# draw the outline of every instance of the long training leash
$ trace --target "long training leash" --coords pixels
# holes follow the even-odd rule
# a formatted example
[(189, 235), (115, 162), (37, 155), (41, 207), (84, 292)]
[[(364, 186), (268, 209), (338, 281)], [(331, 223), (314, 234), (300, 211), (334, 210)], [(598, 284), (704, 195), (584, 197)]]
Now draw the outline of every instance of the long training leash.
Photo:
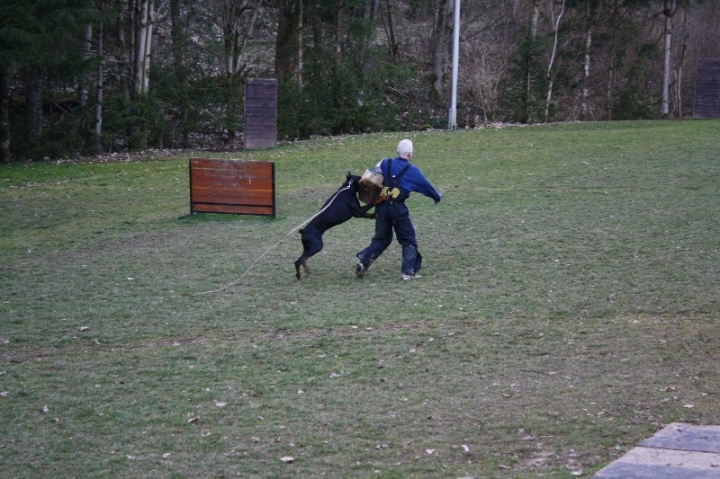
[(341, 193), (350, 189), (352, 185), (352, 180), (350, 180), (346, 186), (340, 188), (336, 192), (321, 210), (291, 230), (277, 242), (268, 248), (249, 265), (245, 271), (241, 274), (232, 282), (218, 289), (193, 294), (190, 296), (197, 296), (220, 292), (233, 286), (242, 280), (243, 278), (257, 262), (273, 249), (277, 247), (280, 243), (293, 233), (301, 228), (310, 222), (330, 207), (335, 200)]

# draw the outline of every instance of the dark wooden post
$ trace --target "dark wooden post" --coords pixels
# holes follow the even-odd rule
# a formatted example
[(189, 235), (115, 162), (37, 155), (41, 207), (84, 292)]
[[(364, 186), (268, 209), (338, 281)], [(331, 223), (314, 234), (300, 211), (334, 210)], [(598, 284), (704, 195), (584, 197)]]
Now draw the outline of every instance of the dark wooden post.
[(276, 79), (248, 78), (245, 85), (245, 120), (244, 149), (262, 149), (276, 146), (277, 140), (277, 83)]
[(695, 83), (695, 93), (693, 113), (693, 118), (720, 118), (720, 59), (700, 59), (697, 64)]

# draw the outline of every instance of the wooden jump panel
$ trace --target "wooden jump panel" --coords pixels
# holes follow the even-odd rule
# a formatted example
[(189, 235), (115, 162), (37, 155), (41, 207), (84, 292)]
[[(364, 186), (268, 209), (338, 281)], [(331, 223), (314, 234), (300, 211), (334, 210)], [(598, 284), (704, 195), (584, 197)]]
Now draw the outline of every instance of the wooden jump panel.
[(191, 213), (222, 213), (276, 216), (275, 201), (275, 178), (273, 162), (208, 159), (194, 158), (189, 162), (191, 200), (190, 198)]

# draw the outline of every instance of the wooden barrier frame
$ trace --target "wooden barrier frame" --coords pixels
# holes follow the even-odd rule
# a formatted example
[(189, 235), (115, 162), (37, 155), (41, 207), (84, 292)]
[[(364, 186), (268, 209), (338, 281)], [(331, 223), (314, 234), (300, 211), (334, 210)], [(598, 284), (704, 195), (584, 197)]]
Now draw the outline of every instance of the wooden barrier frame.
[(190, 182), (190, 205), (191, 213), (220, 213), (276, 216), (275, 199), (275, 173), (274, 162), (258, 161), (224, 160), (201, 158), (191, 158), (189, 162)]

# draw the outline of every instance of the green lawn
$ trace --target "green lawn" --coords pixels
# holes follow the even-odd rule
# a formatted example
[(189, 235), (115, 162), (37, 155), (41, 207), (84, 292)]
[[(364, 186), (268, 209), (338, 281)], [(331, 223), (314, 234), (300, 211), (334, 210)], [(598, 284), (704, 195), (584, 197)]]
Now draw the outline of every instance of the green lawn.
[[(720, 348), (720, 120), (567, 124), (468, 131), (406, 133), (415, 143), (414, 161), (445, 195), (440, 205), (416, 193), (408, 201), (425, 261), (421, 280), (400, 282), (400, 247), (394, 243), (361, 280), (354, 276), (354, 255), (370, 242), (374, 222), (357, 218), (325, 233), (325, 250), (308, 261), (314, 274), (297, 282), (292, 264), (302, 250), (295, 228), (312, 216), (342, 183), (348, 170), (358, 173), (393, 153), (401, 134), (379, 134), (315, 139), (266, 150), (225, 155), (201, 153), (166, 160), (16, 165), (0, 168), (0, 466), (2, 477), (252, 477), (485, 478), (588, 477), (670, 421), (720, 425), (718, 352)], [(275, 160), (278, 216), (189, 215), (188, 156)], [(227, 286), (244, 273), (242, 280), (218, 293), (198, 294)]]

